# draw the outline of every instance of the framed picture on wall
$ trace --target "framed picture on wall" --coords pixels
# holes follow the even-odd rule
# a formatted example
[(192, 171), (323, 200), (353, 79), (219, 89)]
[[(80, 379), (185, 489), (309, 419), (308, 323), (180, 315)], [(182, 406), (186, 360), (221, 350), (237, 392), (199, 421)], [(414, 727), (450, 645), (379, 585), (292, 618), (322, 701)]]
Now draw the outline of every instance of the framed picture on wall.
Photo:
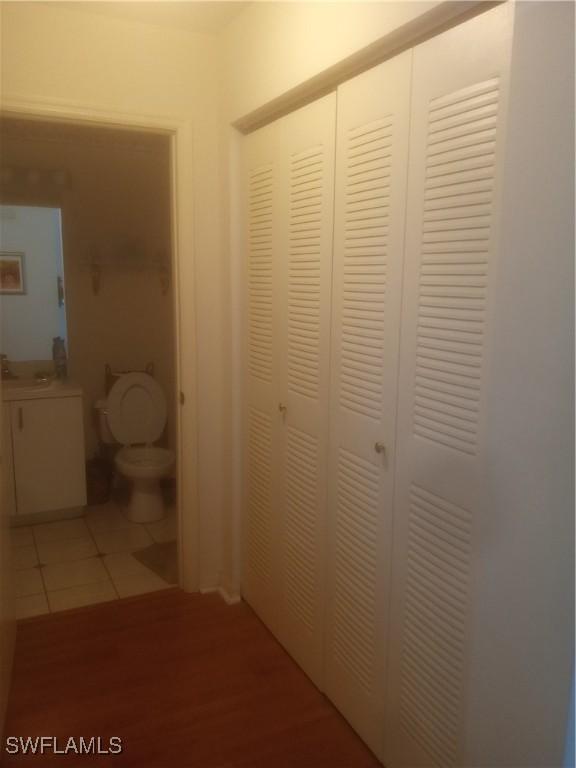
[(0, 251), (0, 294), (25, 294), (24, 265), (24, 252), (16, 252)]

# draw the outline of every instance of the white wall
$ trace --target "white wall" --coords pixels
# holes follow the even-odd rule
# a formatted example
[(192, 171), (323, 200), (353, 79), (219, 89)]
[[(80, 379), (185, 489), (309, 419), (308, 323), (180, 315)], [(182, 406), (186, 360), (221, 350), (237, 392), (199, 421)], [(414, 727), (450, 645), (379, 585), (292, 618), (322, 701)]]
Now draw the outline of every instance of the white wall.
[(512, 61), (510, 113), (504, 171), (504, 189), (500, 271), (497, 282), (496, 323), (499, 332), (494, 344), (488, 397), (486, 506), (479, 520), (477, 535), (480, 546), (473, 604), (472, 700), (469, 715), (469, 753), (475, 766), (549, 768), (562, 765), (573, 660), (574, 603), (573, 373), (574, 361), (573, 313), (574, 273), (574, 91), (573, 65), (574, 5), (560, 2), (517, 3)]
[(2, 326), (2, 342), (1, 351), (14, 361), (35, 360), (52, 360), (52, 339), (60, 334), (62, 310), (58, 304), (57, 277), (62, 274), (62, 251), (60, 213), (59, 209), (24, 206), (0, 206), (0, 248), (5, 251), (22, 252), (25, 294), (0, 296), (0, 310)]
[[(40, 111), (48, 102), (72, 111), (80, 108), (85, 116), (114, 113), (134, 116), (135, 122), (177, 120), (183, 124), (178, 152), (180, 160), (176, 170), (179, 193), (178, 208), (181, 251), (180, 256), (182, 359), (182, 386), (188, 402), (182, 413), (185, 460), (182, 476), (189, 508), (185, 512), (185, 522), (194, 517), (193, 503), (196, 495), (202, 512), (200, 529), (202, 562), (186, 563), (191, 579), (201, 565), (203, 586), (217, 585), (220, 571), (220, 543), (225, 466), (223, 457), (226, 432), (220, 415), (225, 381), (221, 340), (227, 330), (222, 299), (223, 268), (220, 245), (221, 227), (218, 182), (217, 44), (212, 36), (109, 17), (66, 7), (67, 3), (25, 3), (2, 4), (2, 100), (13, 105), (37, 102)], [(197, 388), (199, 397), (198, 424), (192, 404)], [(187, 541), (196, 534), (188, 523), (183, 534)], [(198, 483), (195, 463), (198, 456)]]
[(253, 3), (226, 27), (221, 36), (223, 45), (224, 88), (227, 114), (232, 122), (261, 106), (386, 35), (439, 4), (440, 0), (412, 1), (401, 1), (386, 2), (273, 2)]

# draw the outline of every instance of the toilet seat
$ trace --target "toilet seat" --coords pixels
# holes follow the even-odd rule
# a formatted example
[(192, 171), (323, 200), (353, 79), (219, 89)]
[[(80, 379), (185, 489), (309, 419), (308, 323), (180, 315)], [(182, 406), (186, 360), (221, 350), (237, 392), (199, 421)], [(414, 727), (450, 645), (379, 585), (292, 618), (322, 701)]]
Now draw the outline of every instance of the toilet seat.
[(158, 478), (167, 475), (173, 467), (175, 460), (174, 452), (163, 448), (149, 446), (123, 447), (116, 456), (116, 463), (121, 472), (129, 477), (144, 479), (153, 477)]
[(111, 433), (118, 442), (126, 446), (141, 444), (151, 445), (160, 438), (166, 423), (167, 412), (166, 399), (161, 387), (150, 375), (140, 372), (132, 372), (124, 375), (117, 380), (111, 389), (107, 401), (108, 421)]

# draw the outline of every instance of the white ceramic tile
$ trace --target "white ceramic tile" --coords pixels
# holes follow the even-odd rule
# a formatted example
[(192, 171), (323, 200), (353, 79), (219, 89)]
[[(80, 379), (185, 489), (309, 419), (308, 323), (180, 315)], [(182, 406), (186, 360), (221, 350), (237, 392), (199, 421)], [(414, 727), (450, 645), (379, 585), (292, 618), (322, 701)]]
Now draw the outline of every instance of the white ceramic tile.
[(33, 545), (34, 541), (31, 527), (15, 527), (10, 529), (10, 541), (12, 546), (15, 547), (29, 545)]
[(68, 540), (79, 538), (90, 538), (90, 533), (83, 518), (76, 518), (71, 520), (65, 520), (41, 524), (33, 526), (33, 532), (37, 544), (49, 541)]
[(31, 595), (14, 599), (16, 619), (22, 619), (49, 613), (49, 608), (46, 596), (43, 592), (42, 594)]
[(87, 559), (43, 566), (42, 572), (47, 591), (52, 591), (104, 581), (108, 580), (108, 574), (100, 558), (95, 557)]
[(85, 517), (86, 522), (90, 530), (94, 533), (127, 528), (131, 528), (132, 524), (128, 519), (122, 509), (114, 504), (108, 504), (106, 505), (98, 505), (88, 508)]
[(129, 553), (115, 553), (106, 555), (102, 558), (105, 566), (112, 579), (130, 576), (136, 576), (150, 573), (150, 570)]
[(171, 513), (164, 519), (153, 523), (146, 524), (146, 528), (156, 543), (165, 543), (175, 541), (177, 537), (177, 521), (175, 512)]
[(106, 554), (122, 552), (131, 552), (148, 546), (154, 542), (150, 535), (143, 526), (136, 524), (132, 524), (129, 528), (94, 533), (93, 535), (100, 552)]
[(35, 545), (27, 545), (25, 546), (19, 546), (11, 548), (11, 560), (13, 570), (27, 569), (31, 568), (38, 564), (38, 559)]
[(104, 562), (120, 597), (126, 597), (173, 587), (147, 568), (128, 553), (117, 553), (104, 556)]
[(42, 564), (51, 564), (67, 562), (84, 559), (98, 555), (96, 547), (92, 538), (80, 538), (79, 539), (48, 541), (41, 541), (37, 545), (39, 559)]
[(93, 604), (105, 602), (117, 599), (117, 595), (111, 581), (109, 580), (96, 583), (48, 592), (48, 599), (51, 611), (56, 612)]
[(13, 576), (14, 592), (15, 597), (19, 598), (44, 592), (44, 587), (39, 567), (15, 571)]
[(124, 577), (113, 582), (118, 593), (121, 598), (144, 594), (161, 590), (173, 587), (174, 585), (169, 584), (155, 574), (150, 571), (143, 575)]

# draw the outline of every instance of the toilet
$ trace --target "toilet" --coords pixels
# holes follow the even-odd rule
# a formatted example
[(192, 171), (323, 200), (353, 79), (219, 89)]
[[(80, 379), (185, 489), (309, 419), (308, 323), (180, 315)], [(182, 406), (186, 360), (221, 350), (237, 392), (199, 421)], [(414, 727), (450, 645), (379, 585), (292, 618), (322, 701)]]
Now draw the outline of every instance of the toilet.
[(162, 435), (166, 422), (167, 414), (166, 399), (161, 387), (149, 374), (141, 372), (131, 372), (119, 376), (111, 388), (106, 401), (97, 401), (96, 406), (99, 416), (101, 433), (109, 443), (111, 438), (123, 446), (115, 455), (115, 464), (118, 472), (131, 481), (132, 490), (128, 511), (129, 520), (139, 523), (149, 523), (163, 518), (165, 514), (159, 481), (170, 473), (175, 463), (175, 452), (153, 445)]

